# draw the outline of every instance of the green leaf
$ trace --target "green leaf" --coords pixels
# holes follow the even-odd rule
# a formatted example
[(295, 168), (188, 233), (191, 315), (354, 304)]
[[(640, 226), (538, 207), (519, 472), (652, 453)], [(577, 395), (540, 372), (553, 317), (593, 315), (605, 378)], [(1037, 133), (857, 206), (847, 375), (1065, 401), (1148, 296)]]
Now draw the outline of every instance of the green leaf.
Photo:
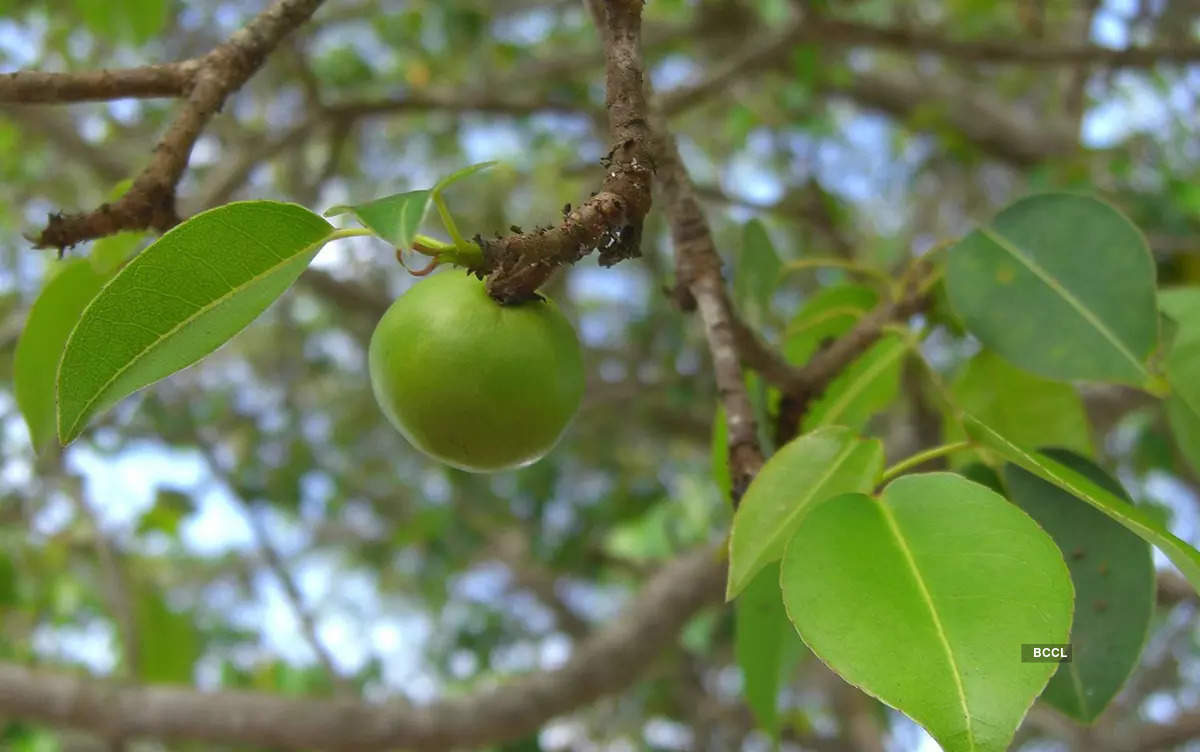
[(386, 241), (401, 249), (407, 250), (411, 248), (418, 229), (425, 216), (431, 201), (432, 190), (418, 190), (384, 197), (359, 205), (338, 205), (327, 210), (323, 216), (330, 217), (352, 212), (364, 226)]
[[(1005, 480), (1011, 499), (1049, 533), (1063, 553), (1073, 581), (1077, 603), (1071, 632), (1072, 660), (1061, 665), (1041, 695), (1042, 699), (1072, 718), (1085, 722), (1094, 721), (1116, 694), (1138, 662), (1148, 632), (1155, 601), (1155, 571), (1149, 545), (1109, 517), (1070, 494), (1012, 463), (1005, 465)], [(1065, 450), (1045, 449), (1044, 454), (1079, 473), (1132, 506), (1132, 502), (1116, 480), (1084, 458)]]
[(203, 358), (246, 326), (291, 285), (334, 231), (322, 218), (297, 205), (266, 201), (236, 202), (198, 214), (167, 232), (119, 272), (87, 306), (67, 342), (58, 373), (58, 434), (64, 445), (76, 438), (91, 417), (129, 394)]
[(825, 341), (838, 337), (851, 329), (857, 321), (878, 303), (878, 293), (869, 287), (853, 284), (844, 284), (820, 290), (806, 303), (787, 326), (784, 337), (784, 353), (789, 361), (799, 364), (807, 362), (821, 347)]
[[(1088, 456), (1094, 455), (1089, 426), (1082, 400), (1075, 388), (1070, 385), (1045, 379), (1013, 366), (992, 351), (984, 350), (970, 360), (951, 386), (951, 392), (955, 405), (1020, 443), (1061, 446)], [(944, 425), (944, 441), (951, 442), (964, 439), (965, 435), (958, 423), (947, 416)], [(969, 455), (957, 455), (956, 459), (970, 459)]]
[(1069, 573), (1054, 542), (1027, 515), (993, 491), (952, 473), (906, 474), (890, 483), (878, 499), (858, 493), (838, 496), (812, 508), (788, 545), (781, 567), (781, 584), (787, 613), (808, 647), (844, 679), (910, 716), (933, 736), (946, 752), (1000, 752), (1006, 749), (1022, 717), (1057, 667), (1051, 663), (1023, 663), (1018, 658), (1022, 643), (1065, 643), (1070, 630), (1073, 594)]
[(752, 220), (744, 225), (741, 252), (737, 263), (734, 289), (736, 302), (745, 317), (754, 325), (760, 325), (766, 318), (772, 293), (778, 281), (781, 264), (765, 227), (760, 220)]
[(711, 471), (713, 479), (721, 493), (723, 498), (729, 498), (731, 494), (732, 483), (729, 465), (728, 438), (728, 431), (724, 408), (719, 403), (714, 414), (711, 437), (710, 452)]
[(189, 494), (169, 488), (159, 488), (153, 504), (142, 516), (137, 525), (138, 534), (154, 531), (163, 533), (173, 538), (177, 538), (179, 525), (183, 519), (195, 511), (195, 506)]
[[(124, 10), (132, 41), (136, 44), (141, 44), (159, 35), (164, 29), (168, 15), (167, 0), (125, 0), (125, 6)], [(108, 5), (108, 12), (113, 14), (114, 10), (112, 5)]]
[(991, 224), (975, 230), (951, 249), (946, 267), (949, 299), (968, 327), (984, 344), (1017, 365), (1045, 377), (1060, 380), (1101, 380), (1144, 385), (1149, 378), (1145, 363), (1156, 345), (1158, 333), (1154, 265), (1141, 232), (1116, 210), (1099, 200), (1083, 196), (1051, 193), (1020, 200), (998, 214)]
[(1186, 403), (1177, 395), (1171, 395), (1164, 404), (1169, 425), (1176, 444), (1181, 454), (1195, 472), (1200, 473), (1200, 416)]
[(861, 430), (873, 415), (891, 404), (898, 397), (904, 355), (907, 350), (907, 343), (899, 336), (889, 335), (882, 338), (856, 359), (833, 380), (819, 399), (813, 403), (804, 419), (803, 428), (809, 430), (828, 425), (842, 425)]
[(781, 599), (778, 564), (772, 563), (760, 571), (746, 588), (735, 604), (735, 656), (742, 673), (745, 700), (763, 730), (777, 739), (779, 732), (778, 695), (781, 685), (802, 654), (802, 647), (794, 629), (788, 620)]
[(168, 12), (166, 0), (75, 0), (75, 9), (91, 32), (109, 41), (129, 41), (135, 44), (141, 44), (160, 34), (166, 23)]
[(140, 678), (146, 682), (191, 683), (193, 666), (200, 653), (199, 637), (191, 619), (186, 615), (173, 612), (157, 592), (145, 589), (137, 598), (134, 609), (134, 618), (136, 626), (138, 654), (137, 658)]
[(104, 280), (86, 259), (76, 258), (57, 263), (62, 268), (46, 284), (32, 307), (14, 354), (14, 391), (18, 406), (26, 422), (34, 449), (39, 451), (52, 442), (55, 435), (55, 384), (59, 363), (70, 332), (79, 320), (82, 311), (102, 287)]
[(1196, 590), (1200, 593), (1200, 552), (1168, 531), (1158, 519), (1146, 511), (1130, 505), (1081, 474), (1041, 452), (1017, 444), (972, 416), (966, 414), (964, 418), (968, 434), (980, 445), (995, 452), (1004, 458), (1087, 502), (1159, 549), (1180, 571)]
[(145, 237), (145, 232), (134, 232), (126, 231), (107, 236), (96, 241), (93, 245), (89, 258), (97, 272), (106, 277), (112, 274), (136, 249)]
[(1194, 414), (1200, 416), (1200, 286), (1165, 290), (1159, 293), (1160, 309), (1176, 323), (1175, 335), (1166, 359), (1167, 378), (1174, 392), (1191, 407)]
[(798, 437), (781, 448), (766, 463), (749, 486), (734, 517), (730, 541), (730, 563), (726, 596), (728, 601), (737, 596), (762, 568), (781, 557), (788, 540), (812, 505), (829, 497), (852, 491), (869, 492), (883, 467), (883, 444), (876, 439), (862, 440), (846, 427), (835, 426), (821, 429)]
[(453, 172), (439, 180), (431, 190), (431, 192), (436, 194), (441, 192), (454, 183), (474, 174), (498, 164), (498, 161), (485, 161), (462, 168)]

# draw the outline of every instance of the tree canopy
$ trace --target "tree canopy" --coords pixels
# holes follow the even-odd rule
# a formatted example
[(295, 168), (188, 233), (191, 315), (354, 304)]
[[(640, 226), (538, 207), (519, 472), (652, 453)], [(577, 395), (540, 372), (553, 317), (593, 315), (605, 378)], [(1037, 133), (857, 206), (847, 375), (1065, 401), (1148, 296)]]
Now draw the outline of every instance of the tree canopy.
[[(822, 750), (1182, 749), (1200, 737), (1195, 629), (1200, 554), (1200, 12), (1190, 0), (851, 0), (495, 0), (262, 0), (258, 2), (0, 0), (0, 310), (3, 314), (0, 458), (0, 746), (18, 751), (159, 749)], [(553, 450), (527, 467), (482, 475), (446, 466), (413, 447), (379, 408), (367, 360), (375, 324), (426, 275), (473, 274), (496, 306), (556, 305), (577, 332), (585, 375), (582, 402)], [(553, 351), (479, 352), (480, 374), (455, 372), (456, 385), (487, 375), (485, 357), (545, 373)], [(1040, 662), (1032, 649), (1070, 645), (1071, 662)]]

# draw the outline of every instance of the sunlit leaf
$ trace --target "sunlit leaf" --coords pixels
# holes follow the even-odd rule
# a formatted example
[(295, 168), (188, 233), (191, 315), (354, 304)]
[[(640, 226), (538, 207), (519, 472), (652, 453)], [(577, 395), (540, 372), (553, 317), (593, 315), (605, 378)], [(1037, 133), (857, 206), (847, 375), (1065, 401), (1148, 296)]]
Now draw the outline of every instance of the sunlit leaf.
[(1022, 643), (1065, 643), (1070, 631), (1073, 593), (1069, 574), (1056, 544), (1025, 513), (991, 490), (951, 473), (905, 475), (890, 483), (879, 498), (855, 493), (835, 497), (812, 507), (787, 547), (781, 567), (781, 584), (787, 613), (809, 648), (845, 680), (910, 716), (933, 736), (946, 752), (1003, 752), (1032, 702), (1058, 666), (1019, 660)]
[(102, 287), (104, 279), (87, 259), (76, 258), (60, 262), (62, 268), (48, 281), (31, 309), (14, 355), (14, 389), (16, 401), (27, 424), (33, 446), (39, 451), (52, 442), (55, 435), (55, 387), (58, 368), (69, 334), (78, 321), (83, 310)]
[(902, 337), (890, 335), (882, 338), (844, 369), (829, 385), (819, 399), (812, 403), (803, 423), (804, 431), (828, 425), (844, 425), (860, 431), (874, 414), (886, 408), (898, 396), (903, 362), (908, 346)]
[(751, 483), (743, 497), (734, 518), (730, 541), (730, 563), (726, 595), (727, 599), (735, 598), (764, 566), (779, 559), (790, 537), (812, 505), (832, 496), (852, 491), (866, 492), (872, 488), (883, 465), (883, 449), (880, 441), (859, 439), (850, 429), (836, 426), (821, 429), (797, 438), (780, 448), (767, 462)]
[(327, 218), (351, 212), (369, 229), (381, 238), (401, 249), (411, 249), (415, 236), (431, 202), (431, 190), (418, 190), (387, 196), (359, 205), (340, 205), (332, 207), (324, 213)]
[(297, 205), (263, 201), (231, 203), (197, 215), (170, 230), (118, 273), (87, 306), (67, 341), (58, 372), (58, 434), (64, 445), (77, 436), (90, 418), (131, 393), (193, 363), (212, 352), (247, 325), (292, 284), (331, 235), (334, 229), (318, 216)]
[(467, 177), (498, 164), (498, 161), (486, 161), (467, 166), (455, 171), (444, 177), (436, 183), (432, 190), (433, 193), (441, 192), (451, 185)]

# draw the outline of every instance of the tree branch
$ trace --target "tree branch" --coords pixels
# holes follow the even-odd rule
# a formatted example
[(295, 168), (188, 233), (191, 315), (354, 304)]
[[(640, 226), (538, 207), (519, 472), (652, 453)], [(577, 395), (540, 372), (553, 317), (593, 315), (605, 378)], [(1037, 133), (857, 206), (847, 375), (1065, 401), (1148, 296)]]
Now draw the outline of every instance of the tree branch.
[(596, 249), (600, 254), (600, 263), (605, 266), (639, 255), (643, 219), (650, 207), (653, 163), (649, 150), (649, 136), (641, 64), (640, 31), (642, 0), (608, 0), (597, 15), (604, 38), (606, 78), (606, 105), (613, 144), (608, 160), (608, 171), (599, 192), (572, 211), (567, 211), (561, 225), (481, 242), (485, 259), (489, 293), (499, 301), (514, 302), (530, 297), (559, 264), (572, 263)]
[(1110, 67), (1150, 67), (1164, 62), (1185, 63), (1200, 60), (1200, 44), (1168, 44), (1116, 49), (1089, 44), (1055, 45), (1037, 41), (1031, 43), (1018, 40), (957, 40), (947, 38), (936, 32), (913, 28), (885, 27), (820, 17), (808, 22), (804, 35), (808, 40), (833, 45), (856, 45), (889, 48), (909, 52), (935, 53), (961, 61), (1014, 64), (1035, 66), (1092, 64)]
[(777, 441), (782, 443), (796, 434), (801, 420), (811, 402), (816, 399), (841, 371), (879, 339), (886, 325), (905, 318), (925, 308), (929, 301), (923, 276), (924, 264), (918, 264), (917, 274), (911, 274), (906, 282), (904, 294), (900, 298), (883, 302), (862, 318), (847, 332), (827, 347), (819, 351), (801, 368), (793, 373), (790, 381), (779, 385), (784, 393), (779, 410), (776, 428)]
[(21, 71), (0, 75), (0, 102), (28, 103), (62, 103), (88, 101), (102, 101), (125, 98), (181, 97), (186, 96), (203, 64), (202, 60), (190, 59), (182, 61), (117, 70), (105, 70), (67, 73), (61, 72)]
[(390, 748), (441, 750), (492, 743), (530, 733), (549, 719), (632, 684), (700, 607), (720, 601), (724, 583), (723, 546), (708, 546), (667, 563), (651, 580), (623, 614), (582, 644), (562, 668), (529, 676), (467, 696), (444, 700), (418, 709), (350, 700), (306, 700), (249, 692), (207, 692), (171, 687), (122, 687), (106, 681), (74, 677), (0, 662), (0, 715), (89, 730), (107, 738), (187, 739), (232, 744), (248, 744), (289, 749), (360, 750)]
[(676, 298), (684, 310), (698, 309), (712, 358), (717, 386), (726, 417), (733, 501), (735, 505), (765, 461), (758, 440), (756, 419), (745, 387), (737, 341), (736, 317), (726, 291), (721, 271), (721, 261), (689, 175), (680, 157), (675, 139), (666, 126), (665, 115), (658, 115), (655, 124), (655, 145), (656, 177), (663, 194), (676, 257)]
[(189, 89), (187, 98), (155, 149), (149, 165), (138, 175), (130, 189), (118, 200), (87, 213), (51, 216), (47, 226), (35, 241), (36, 246), (63, 249), (82, 241), (123, 230), (152, 228), (166, 230), (178, 221), (175, 205), (175, 188), (189, 160), (192, 148), (203, 128), (229, 95), (245, 83), (284, 36), (307, 20), (323, 0), (276, 0), (271, 5), (226, 41), (201, 58)]

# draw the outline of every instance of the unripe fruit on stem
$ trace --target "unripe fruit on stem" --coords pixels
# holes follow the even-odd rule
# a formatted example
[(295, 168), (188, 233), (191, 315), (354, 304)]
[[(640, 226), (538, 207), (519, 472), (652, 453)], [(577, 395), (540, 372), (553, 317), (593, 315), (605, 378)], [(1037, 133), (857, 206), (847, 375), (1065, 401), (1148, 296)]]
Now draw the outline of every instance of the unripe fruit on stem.
[(373, 332), (369, 350), (369, 369), (375, 397), (387, 417), (412, 445), (441, 462), (470, 472), (493, 472), (527, 465), (541, 458), (556, 444), (580, 404), (584, 383), (581, 349), (573, 328), (554, 303), (544, 298), (513, 305), (501, 305), (486, 294), (484, 283), (458, 269), (446, 269), (415, 285), (391, 305)]

